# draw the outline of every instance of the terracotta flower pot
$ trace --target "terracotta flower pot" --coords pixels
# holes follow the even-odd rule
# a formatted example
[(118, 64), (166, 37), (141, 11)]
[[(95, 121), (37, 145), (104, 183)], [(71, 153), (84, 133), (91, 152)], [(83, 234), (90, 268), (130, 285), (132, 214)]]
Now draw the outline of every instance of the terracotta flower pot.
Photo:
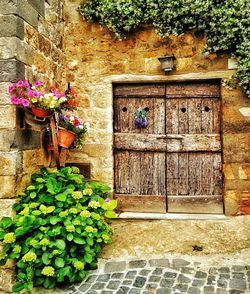
[(76, 134), (74, 132), (70, 131), (67, 130), (63, 128), (59, 128), (58, 133), (58, 144), (62, 147), (69, 148), (74, 141), (76, 137)]
[(40, 108), (34, 107), (33, 108), (32, 106), (31, 111), (35, 116), (43, 118), (48, 116), (51, 115), (51, 111), (49, 110), (45, 110)]

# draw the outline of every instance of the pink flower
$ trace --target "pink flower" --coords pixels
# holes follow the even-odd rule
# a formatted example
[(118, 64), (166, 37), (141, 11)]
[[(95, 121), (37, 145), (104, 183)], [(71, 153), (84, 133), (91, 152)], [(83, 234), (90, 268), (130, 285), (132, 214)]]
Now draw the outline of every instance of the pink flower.
[(12, 96), (11, 97), (11, 103), (15, 105), (18, 105), (20, 102), (19, 98), (18, 98), (14, 95)]
[(33, 96), (36, 98), (40, 97), (41, 95), (40, 94), (42, 93), (38, 92), (33, 92)]
[(24, 98), (20, 98), (20, 104), (21, 104), (25, 107), (29, 106), (30, 104), (29, 100), (28, 100)]
[(23, 80), (22, 82), (21, 80), (17, 82), (17, 86), (20, 87), (24, 86), (23, 85)]
[(105, 201), (106, 203), (110, 203), (111, 199), (110, 198), (106, 198)]
[(43, 82), (39, 80), (40, 81), (35, 82), (34, 85), (36, 87), (43, 85), (45, 84)]
[(12, 93), (15, 88), (15, 84), (13, 84), (9, 86), (8, 91), (10, 93)]
[(29, 90), (26, 95), (29, 97), (32, 97), (33, 95), (33, 91), (31, 90)]
[(28, 81), (26, 79), (23, 84), (24, 84), (25, 87), (29, 89), (30, 87), (30, 85)]

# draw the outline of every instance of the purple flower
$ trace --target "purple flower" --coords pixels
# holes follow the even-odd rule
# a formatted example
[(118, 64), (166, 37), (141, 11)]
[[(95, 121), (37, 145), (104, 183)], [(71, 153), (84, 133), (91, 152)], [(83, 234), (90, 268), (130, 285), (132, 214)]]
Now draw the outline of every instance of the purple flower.
[(146, 117), (141, 118), (137, 117), (135, 117), (134, 122), (136, 127), (139, 128), (146, 128), (148, 125), (148, 121)]
[(15, 84), (13, 84), (9, 86), (8, 91), (10, 93), (12, 93), (15, 88)]
[(60, 114), (60, 118), (65, 121), (67, 121), (66, 115), (65, 117), (63, 114)]
[(106, 198), (105, 201), (106, 203), (110, 203), (111, 199), (110, 201), (110, 198)]

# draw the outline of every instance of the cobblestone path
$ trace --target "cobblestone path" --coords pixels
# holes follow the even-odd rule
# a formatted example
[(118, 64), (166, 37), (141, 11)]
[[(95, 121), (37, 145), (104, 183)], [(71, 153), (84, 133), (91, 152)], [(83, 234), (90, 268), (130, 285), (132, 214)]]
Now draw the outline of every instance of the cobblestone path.
[(227, 294), (250, 293), (250, 258), (245, 262), (249, 265), (239, 265), (235, 264), (229, 265), (209, 266), (200, 262), (179, 258), (142, 259), (122, 261), (108, 261), (101, 266), (98, 270), (91, 271), (85, 280), (79, 285), (70, 287), (67, 293), (73, 293), (78, 294), (82, 293), (91, 294), (165, 294), (173, 293), (208, 294)]

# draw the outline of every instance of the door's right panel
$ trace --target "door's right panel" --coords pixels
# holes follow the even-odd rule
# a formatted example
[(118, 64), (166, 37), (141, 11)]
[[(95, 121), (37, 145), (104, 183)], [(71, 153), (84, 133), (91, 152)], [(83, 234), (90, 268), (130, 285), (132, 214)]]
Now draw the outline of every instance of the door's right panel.
[(223, 213), (222, 188), (222, 173), (221, 150), (220, 125), (220, 87), (218, 81), (209, 81), (210, 82), (175, 83), (167, 85), (166, 92), (166, 124), (167, 146), (167, 155), (166, 166), (167, 174), (166, 179), (168, 212), (191, 213)]

